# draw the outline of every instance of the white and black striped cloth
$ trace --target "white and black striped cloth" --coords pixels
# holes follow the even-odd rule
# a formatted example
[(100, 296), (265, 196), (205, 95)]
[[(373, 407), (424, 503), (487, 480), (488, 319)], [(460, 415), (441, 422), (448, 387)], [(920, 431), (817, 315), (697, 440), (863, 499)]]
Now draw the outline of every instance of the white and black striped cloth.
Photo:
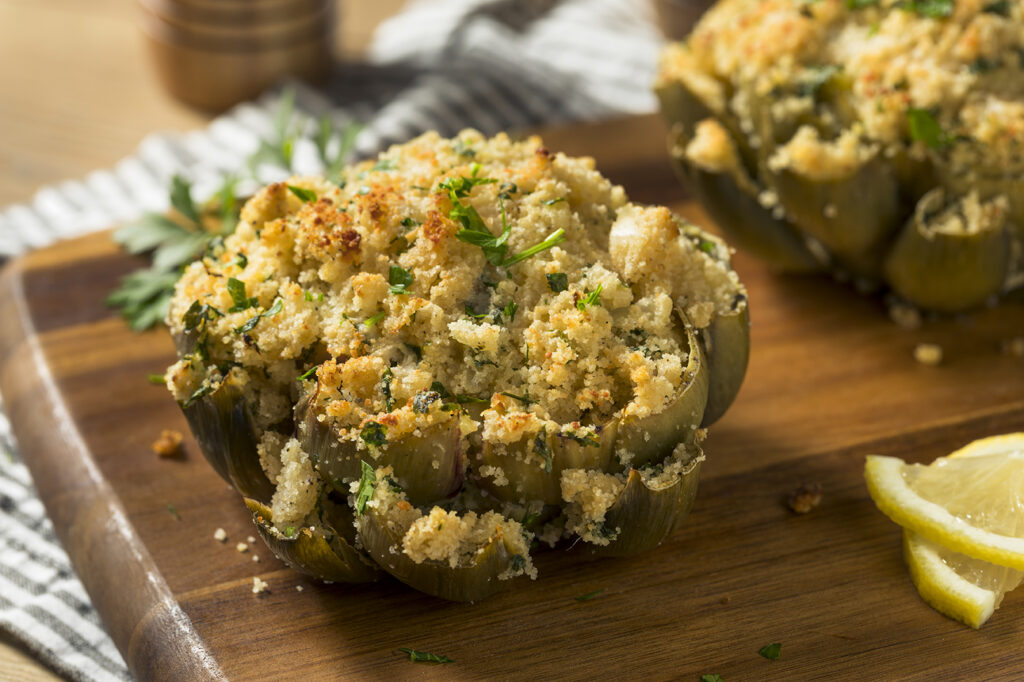
[[(340, 121), (355, 119), (366, 125), (357, 142), (357, 156), (365, 157), (431, 128), (449, 137), (468, 126), (489, 134), (547, 124), (653, 111), (656, 103), (650, 89), (661, 38), (651, 6), (641, 0), (419, 0), (379, 27), (366, 64), (344, 65), (321, 92), (297, 85), (296, 110), (312, 119), (328, 112)], [(270, 131), (277, 95), (271, 92), (256, 102), (239, 105), (203, 130), (185, 134), (155, 134), (143, 140), (134, 154), (111, 168), (40, 190), (29, 202), (0, 210), (0, 261), (35, 248), (168, 208), (168, 179), (177, 172), (193, 180), (196, 197), (209, 196), (228, 173), (237, 172)], [(18, 459), (10, 427), (0, 405), (0, 627), (14, 635), (54, 669), (74, 680), (130, 679), (130, 675), (58, 543), (24, 466)], [(294, 166), (299, 173), (320, 171), (311, 141), (303, 140), (296, 147)], [(280, 178), (286, 171), (263, 167), (261, 181)], [(239, 192), (253, 191), (256, 180)]]

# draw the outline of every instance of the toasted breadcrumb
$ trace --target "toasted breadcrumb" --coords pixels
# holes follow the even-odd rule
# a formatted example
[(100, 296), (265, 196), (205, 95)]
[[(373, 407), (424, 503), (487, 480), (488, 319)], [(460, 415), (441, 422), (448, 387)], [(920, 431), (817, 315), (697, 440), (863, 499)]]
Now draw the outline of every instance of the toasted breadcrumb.
[(181, 445), (183, 438), (182, 434), (176, 430), (164, 429), (161, 433), (159, 438), (152, 444), (152, 450), (159, 456), (163, 458), (168, 458), (178, 456), (181, 451)]
[(252, 594), (261, 594), (265, 592), (269, 591), (268, 583), (262, 580), (258, 577), (253, 577)]
[(243, 553), (247, 552), (249, 548), (247, 544), (245, 543), (240, 543), (242, 542), (236, 544), (236, 549), (239, 553)]
[(222, 528), (217, 528), (213, 535), (214, 539), (222, 543), (226, 541), (228, 537), (226, 531)]
[(915, 347), (913, 352), (914, 358), (918, 363), (929, 366), (937, 366), (943, 361), (943, 351), (942, 347), (936, 344), (926, 343), (920, 343)]
[(822, 486), (818, 483), (803, 483), (790, 493), (787, 498), (787, 504), (790, 510), (798, 514), (805, 514), (809, 513), (819, 506), (822, 498)]

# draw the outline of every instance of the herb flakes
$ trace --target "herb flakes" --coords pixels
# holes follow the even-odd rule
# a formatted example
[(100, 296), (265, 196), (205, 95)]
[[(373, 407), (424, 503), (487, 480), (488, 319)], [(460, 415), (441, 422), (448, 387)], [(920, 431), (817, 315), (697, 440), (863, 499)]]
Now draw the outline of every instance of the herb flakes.
[(768, 645), (767, 645), (758, 650), (758, 654), (769, 660), (777, 660), (780, 658), (781, 650), (781, 643), (773, 643)]
[(387, 443), (386, 434), (387, 430), (385, 426), (375, 421), (369, 421), (361, 430), (360, 437), (366, 445), (373, 447), (381, 447)]
[(389, 275), (390, 293), (396, 295), (405, 295), (411, 293), (408, 288), (411, 286), (414, 280), (414, 275), (409, 271), (397, 265), (391, 265), (389, 269)]
[(447, 656), (439, 655), (427, 652), (423, 652), (408, 648), (398, 648), (398, 651), (408, 655), (410, 661), (417, 662), (435, 663), (438, 664), (455, 663), (455, 661)]
[[(372, 498), (377, 483), (373, 467), (364, 460), (361, 460), (361, 476), (356, 499), (355, 510), (357, 515), (363, 515), (368, 501)], [(383, 428), (378, 423), (377, 427)]]
[(589, 601), (600, 595), (601, 593), (605, 592), (607, 588), (600, 588), (600, 589), (581, 595), (574, 597), (574, 601), (582, 602)]
[(940, 150), (949, 146), (955, 141), (955, 137), (944, 130), (931, 111), (919, 108), (910, 108), (907, 112), (909, 130), (912, 140), (923, 142), (929, 149)]
[(287, 188), (290, 192), (304, 202), (309, 203), (317, 200), (317, 194), (312, 190), (288, 184)]
[(559, 293), (568, 290), (568, 277), (566, 273), (557, 272), (545, 275), (550, 290), (555, 293)]

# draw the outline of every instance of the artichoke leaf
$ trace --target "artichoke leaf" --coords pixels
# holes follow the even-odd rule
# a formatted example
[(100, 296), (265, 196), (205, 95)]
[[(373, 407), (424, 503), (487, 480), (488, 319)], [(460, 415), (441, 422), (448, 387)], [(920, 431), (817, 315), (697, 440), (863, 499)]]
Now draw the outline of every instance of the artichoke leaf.
[(490, 476), (480, 476), (479, 485), (498, 499), (509, 501), (541, 500), (545, 505), (558, 505), (562, 502), (561, 473), (569, 469), (598, 470), (609, 473), (623, 471), (626, 465), (639, 466), (649, 462), (659, 462), (670, 454), (679, 442), (691, 440), (703, 417), (708, 395), (708, 367), (697, 335), (690, 325), (682, 324), (688, 357), (680, 389), (663, 411), (640, 418), (617, 416), (595, 428), (593, 436), (581, 438), (553, 429), (508, 445), (487, 443), (471, 454), (477, 473), (489, 466), (499, 468), (508, 482), (500, 485)]
[(815, 272), (823, 269), (824, 264), (817, 259), (807, 247), (800, 233), (784, 217), (777, 217), (757, 200), (761, 189), (747, 176), (737, 178), (735, 173), (713, 171), (699, 167), (687, 158), (685, 151), (689, 138), (678, 125), (670, 135), (669, 145), (676, 172), (682, 183), (701, 203), (711, 218), (731, 242), (784, 270), (796, 272)]
[(709, 370), (708, 396), (701, 426), (706, 427), (721, 418), (731, 405), (739, 391), (746, 373), (749, 357), (750, 327), (749, 309), (746, 297), (738, 294), (733, 310), (726, 314), (716, 316), (708, 327), (700, 331), (700, 337)]
[(973, 194), (947, 203), (945, 190), (937, 188), (924, 196), (917, 206), (913, 217), (906, 225), (893, 245), (884, 265), (886, 277), (895, 292), (916, 305), (941, 312), (955, 312), (982, 305), (989, 298), (999, 293), (1006, 279), (1010, 260), (1010, 241), (1007, 226), (1006, 201), (998, 199), (984, 204)]
[(524, 559), (507, 537), (499, 535), (488, 540), (469, 557), (465, 557), (454, 567), (447, 561), (427, 559), (417, 563), (403, 551), (403, 540), (406, 528), (388, 518), (388, 508), (381, 505), (369, 505), (357, 521), (357, 531), (360, 544), (373, 560), (396, 579), (422, 592), (444, 599), (463, 602), (480, 600), (509, 587), (515, 578), (521, 576)]
[[(692, 508), (697, 493), (700, 469), (705, 456), (697, 442), (678, 444), (673, 460), (678, 462), (672, 471), (643, 470), (631, 469), (624, 487), (611, 507), (606, 511), (603, 524), (614, 537), (607, 545), (588, 545), (584, 551), (593, 556), (628, 556), (645, 552), (658, 546), (678, 529)], [(674, 463), (667, 463), (665, 468), (672, 467)]]
[(297, 404), (295, 414), (300, 444), (313, 460), (322, 477), (340, 493), (348, 495), (348, 482), (360, 479), (362, 459), (376, 467), (391, 466), (393, 471), (392, 477), (407, 492), (412, 503), (418, 506), (449, 497), (461, 488), (464, 469), (458, 413), (453, 413), (444, 421), (421, 429), (419, 435), (411, 435), (388, 443), (371, 451), (360, 449), (355, 441), (343, 438), (328, 424), (319, 421), (313, 407), (316, 395), (315, 391)]
[(261, 465), (257, 449), (258, 438), (253, 420), (241, 389), (228, 377), (210, 392), (194, 399), (190, 404), (181, 407), (204, 456), (218, 474), (244, 496), (268, 503), (274, 490)]
[(313, 528), (303, 527), (296, 531), (292, 537), (285, 536), (274, 527), (271, 509), (258, 501), (246, 497), (245, 502), (251, 513), (260, 536), (274, 555), (295, 570), (313, 577), (335, 582), (356, 583), (370, 582), (379, 578), (379, 570), (364, 554), (354, 547), (354, 533), (347, 538), (342, 536), (338, 529), (352, 529), (351, 521), (337, 518), (333, 524), (326, 513), (321, 513), (320, 523)]

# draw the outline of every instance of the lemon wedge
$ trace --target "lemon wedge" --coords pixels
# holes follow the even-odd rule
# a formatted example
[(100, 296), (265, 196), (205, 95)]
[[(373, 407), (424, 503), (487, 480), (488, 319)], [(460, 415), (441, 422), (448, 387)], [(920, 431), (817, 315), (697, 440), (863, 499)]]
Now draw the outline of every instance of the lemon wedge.
[(904, 530), (903, 539), (904, 556), (913, 582), (923, 600), (940, 613), (975, 628), (980, 628), (999, 606), (1005, 594), (1018, 586), (1024, 577), (1024, 572), (996, 565), (969, 557), (946, 549), (921, 537), (912, 531)]
[[(924, 601), (941, 613), (975, 628), (980, 627), (998, 607), (1004, 595), (1022, 582), (1024, 572), (978, 558), (977, 552), (986, 557), (998, 557), (1001, 563), (1012, 565), (1017, 550), (1011, 541), (1024, 534), (1024, 434), (1018, 433), (978, 440), (928, 466), (910, 465), (893, 458), (869, 458), (865, 471), (869, 489), (879, 508), (904, 527), (903, 550), (913, 583)], [(967, 547), (969, 555), (947, 548), (952, 541), (957, 547)], [(927, 539), (914, 530), (927, 534)]]
[(942, 546), (977, 559), (1024, 571), (1024, 434), (1013, 434), (979, 441), (948, 456), (937, 459), (930, 465), (909, 464), (898, 458), (868, 455), (865, 467), (865, 477), (869, 492), (879, 509), (897, 523)]

